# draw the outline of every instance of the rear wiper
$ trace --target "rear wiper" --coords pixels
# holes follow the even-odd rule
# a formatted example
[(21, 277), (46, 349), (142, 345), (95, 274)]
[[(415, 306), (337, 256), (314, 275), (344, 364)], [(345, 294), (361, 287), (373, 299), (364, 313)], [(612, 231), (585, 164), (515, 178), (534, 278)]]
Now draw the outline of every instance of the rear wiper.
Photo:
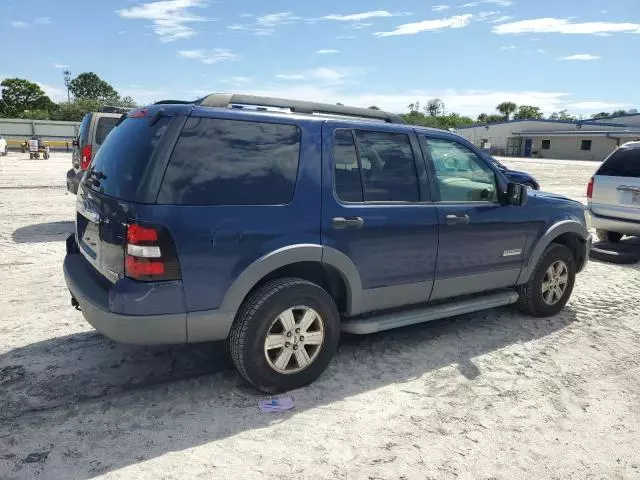
[(165, 112), (164, 108), (160, 108), (160, 109), (156, 111), (154, 115), (149, 119), (149, 126), (152, 127), (164, 116)]

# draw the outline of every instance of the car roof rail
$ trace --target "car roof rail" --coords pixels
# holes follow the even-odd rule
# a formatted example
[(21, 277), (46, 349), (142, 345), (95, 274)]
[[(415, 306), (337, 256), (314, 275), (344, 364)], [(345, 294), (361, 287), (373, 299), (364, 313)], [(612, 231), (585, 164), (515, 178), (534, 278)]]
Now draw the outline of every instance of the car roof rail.
[(175, 100), (162, 100), (154, 103), (154, 105), (171, 104), (191, 104), (195, 103), (193, 101)]
[(114, 106), (104, 105), (98, 109), (98, 113), (119, 113), (121, 114), (126, 113), (131, 110), (133, 108)]
[(382, 121), (388, 123), (403, 124), (407, 123), (399, 115), (371, 108), (360, 108), (322, 103), (240, 94), (224, 94), (214, 93), (194, 102), (197, 105), (221, 108), (249, 109), (263, 111), (297, 113), (331, 117), (335, 118), (352, 117), (370, 120)]

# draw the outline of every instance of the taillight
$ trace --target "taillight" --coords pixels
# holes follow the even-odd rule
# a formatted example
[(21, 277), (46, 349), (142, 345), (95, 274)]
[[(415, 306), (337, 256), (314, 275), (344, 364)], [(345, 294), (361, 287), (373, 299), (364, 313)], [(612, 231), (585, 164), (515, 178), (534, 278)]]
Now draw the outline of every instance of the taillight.
[(587, 197), (588, 199), (592, 199), (594, 184), (594, 178), (592, 177), (589, 182), (587, 186)]
[(176, 249), (172, 238), (168, 231), (161, 227), (131, 223), (127, 226), (125, 267), (125, 275), (130, 278), (143, 281), (177, 280), (181, 278), (181, 273)]
[(81, 162), (80, 164), (81, 170), (86, 170), (89, 166), (91, 162), (92, 153), (92, 149), (91, 145), (86, 145), (82, 148), (81, 153)]

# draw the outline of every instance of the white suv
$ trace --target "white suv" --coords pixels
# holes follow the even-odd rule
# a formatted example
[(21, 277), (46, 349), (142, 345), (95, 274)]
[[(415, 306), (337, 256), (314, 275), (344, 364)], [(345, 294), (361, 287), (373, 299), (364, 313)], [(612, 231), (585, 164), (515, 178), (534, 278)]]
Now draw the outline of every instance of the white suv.
[(8, 155), (8, 147), (7, 142), (1, 135), (0, 138), (0, 155), (4, 156)]
[(640, 141), (633, 141), (625, 144), (618, 148), (605, 160), (589, 183), (587, 191), (588, 202), (592, 220), (592, 224), (597, 230), (600, 241), (619, 242), (623, 235), (640, 236)]

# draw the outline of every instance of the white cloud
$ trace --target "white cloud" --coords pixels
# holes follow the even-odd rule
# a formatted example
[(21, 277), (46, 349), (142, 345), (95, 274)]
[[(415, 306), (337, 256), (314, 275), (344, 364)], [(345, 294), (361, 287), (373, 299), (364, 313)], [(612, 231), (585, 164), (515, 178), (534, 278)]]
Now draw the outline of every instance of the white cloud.
[(257, 18), (257, 23), (264, 27), (271, 27), (281, 25), (291, 24), (300, 19), (300, 18), (295, 16), (290, 12), (281, 12), (279, 13), (275, 13), (262, 16)]
[(49, 98), (55, 102), (66, 101), (67, 99), (67, 93), (66, 89), (43, 83), (38, 82), (34, 82), (42, 89)]
[(360, 13), (344, 15), (338, 14), (334, 14), (321, 17), (321, 19), (326, 20), (357, 22), (371, 18), (392, 17), (397, 15), (385, 10), (379, 10), (375, 11), (369, 11)]
[(68, 65), (64, 64), (53, 64), (53, 67), (57, 69), (64, 69), (68, 68)]
[(500, 50), (513, 50), (517, 49), (517, 46), (513, 45), (507, 45), (509, 46), (504, 46), (500, 47)]
[(159, 37), (161, 42), (168, 42), (191, 37), (196, 34), (195, 30), (187, 24), (206, 21), (207, 19), (190, 13), (190, 9), (196, 7), (203, 7), (205, 4), (205, 0), (163, 0), (143, 4), (127, 9), (118, 10), (115, 12), (123, 18), (132, 19), (140, 19), (151, 20), (155, 32)]
[(574, 54), (576, 55), (572, 55), (559, 58), (558, 60), (567, 61), (589, 61), (596, 60), (600, 59), (600, 57), (595, 55), (589, 54)]
[(204, 49), (192, 50), (181, 50), (177, 52), (178, 56), (191, 59), (198, 60), (205, 64), (214, 64), (229, 61), (234, 61), (239, 59), (239, 56), (229, 50), (217, 48), (210, 51), (202, 50)]
[(49, 25), (52, 23), (50, 17), (39, 17), (35, 19), (34, 23), (40, 25)]
[(286, 80), (304, 80), (305, 76), (301, 74), (277, 74), (276, 77), (277, 79)]
[(432, 7), (432, 10), (437, 12), (446, 10), (447, 9), (451, 8), (450, 6), (446, 5), (436, 5)]
[(161, 100), (169, 98), (175, 98), (175, 92), (169, 92), (165, 89), (149, 88), (145, 88), (140, 85), (131, 85), (123, 87), (116, 87), (116, 90), (123, 96), (131, 96), (139, 105), (148, 105)]
[(26, 22), (22, 21), (11, 21), (10, 24), (15, 28), (25, 28), (30, 27), (30, 24)]
[(373, 23), (353, 23), (352, 25), (351, 23), (351, 28), (356, 29), (360, 29), (368, 27), (373, 26)]
[(337, 36), (336, 39), (355, 39), (356, 37), (352, 35), (339, 35), (341, 36)]
[(478, 14), (478, 15), (480, 18), (481, 19), (485, 19), (491, 16), (493, 16), (498, 14), (501, 12), (495, 11), (483, 11)]
[(493, 32), (497, 34), (543, 33), (578, 34), (628, 33), (640, 33), (640, 24), (632, 23), (596, 22), (572, 23), (569, 19), (546, 18), (539, 18), (509, 23), (498, 25), (493, 28)]
[(314, 52), (317, 54), (335, 54), (339, 53), (339, 51), (334, 49), (321, 49)]
[(492, 20), (492, 23), (502, 23), (514, 18), (514, 17), (507, 15), (503, 15)]
[(456, 29), (465, 27), (469, 25), (473, 16), (470, 14), (465, 14), (448, 18), (429, 20), (401, 25), (395, 28), (395, 30), (387, 32), (377, 32), (373, 35), (380, 37), (384, 37), (402, 35), (412, 35), (426, 31), (433, 31), (448, 28)]
[(478, 1), (471, 2), (461, 5), (460, 4), (460, 8), (464, 8), (473, 7), (477, 6), (481, 4), (488, 4), (501, 6), (506, 7), (514, 5), (515, 2), (508, 0), (480, 0)]
[(546, 50), (542, 49), (537, 49), (536, 52), (540, 54), (542, 54), (546, 53)]

